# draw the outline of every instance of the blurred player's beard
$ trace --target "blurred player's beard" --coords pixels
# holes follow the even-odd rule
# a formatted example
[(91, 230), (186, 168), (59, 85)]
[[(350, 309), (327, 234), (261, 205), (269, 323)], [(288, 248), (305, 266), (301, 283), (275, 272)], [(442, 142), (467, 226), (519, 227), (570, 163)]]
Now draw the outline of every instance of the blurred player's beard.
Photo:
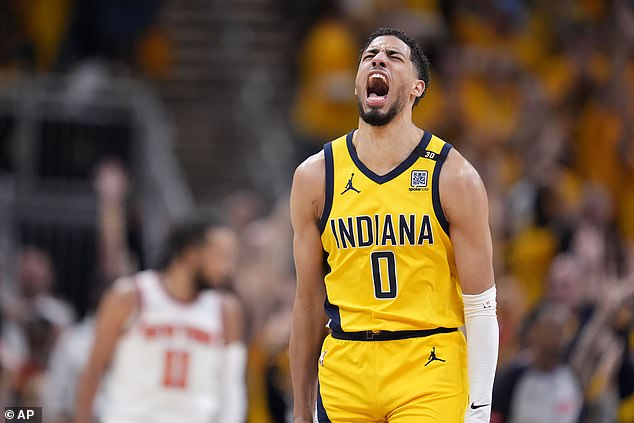
[(195, 285), (197, 292), (205, 291), (206, 290), (213, 289), (214, 287), (210, 280), (208, 278), (204, 277), (202, 273), (198, 273), (195, 277)]
[(373, 126), (383, 126), (387, 124), (392, 121), (395, 116), (401, 111), (403, 106), (402, 102), (402, 98), (400, 95), (397, 100), (387, 111), (383, 113), (376, 109), (372, 108), (368, 111), (364, 110), (362, 99), (358, 96), (358, 106), (359, 114), (363, 121)]

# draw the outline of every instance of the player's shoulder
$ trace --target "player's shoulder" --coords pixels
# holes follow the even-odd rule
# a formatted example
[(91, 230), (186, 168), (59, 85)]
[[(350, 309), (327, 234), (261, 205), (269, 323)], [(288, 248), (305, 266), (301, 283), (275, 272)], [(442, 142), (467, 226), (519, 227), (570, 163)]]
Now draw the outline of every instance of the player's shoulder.
[(301, 163), (297, 167), (295, 171), (294, 181), (305, 183), (309, 183), (316, 182), (325, 177), (325, 154), (323, 148), (321, 151), (308, 157)]
[(326, 173), (327, 149), (331, 163), (333, 153), (334, 145), (340, 145), (346, 142), (347, 134), (339, 137), (325, 144), (323, 148), (317, 153), (310, 156), (297, 166), (294, 177), (294, 184), (298, 183), (303, 184), (318, 184), (323, 185)]
[(326, 182), (325, 155), (323, 149), (322, 151), (309, 157), (298, 166), (294, 174), (290, 198), (291, 221), (293, 222), (293, 227), (297, 228), (298, 222), (306, 222), (317, 220), (323, 211), (326, 195)]
[(139, 290), (139, 274), (135, 274), (137, 275), (124, 276), (117, 279), (113, 282), (111, 288), (109, 289), (109, 293), (116, 296), (124, 297), (128, 297), (137, 295)]
[(456, 148), (452, 148), (447, 155), (441, 173), (441, 184), (445, 190), (464, 192), (479, 192), (485, 190), (483, 182), (477, 170)]
[(476, 215), (480, 215), (485, 216), (488, 212), (488, 202), (486, 190), (483, 181), (474, 166), (459, 152), (452, 148), (449, 152), (441, 170), (439, 180), (440, 201), (445, 215), (450, 225), (460, 221), (473, 221)]
[(323, 150), (318, 153), (311, 156), (306, 159), (296, 168), (293, 180), (293, 184), (291, 192), (291, 204), (302, 205), (310, 205), (314, 208), (313, 212), (317, 213), (325, 197), (325, 184), (326, 180), (325, 157)]
[(122, 277), (114, 281), (112, 285), (105, 293), (102, 302), (102, 308), (116, 309), (123, 311), (131, 311), (136, 309), (140, 303), (140, 299), (141, 295), (137, 279), (137, 275)]

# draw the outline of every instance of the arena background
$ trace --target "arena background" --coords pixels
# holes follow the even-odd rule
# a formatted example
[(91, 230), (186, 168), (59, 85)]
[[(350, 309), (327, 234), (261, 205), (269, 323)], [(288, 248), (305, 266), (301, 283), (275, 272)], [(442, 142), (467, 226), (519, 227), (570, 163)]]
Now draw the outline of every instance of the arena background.
[[(532, 308), (546, 299), (564, 306), (572, 313), (566, 323), (572, 334), (563, 345), (545, 347), (568, 349), (561, 362), (575, 370), (584, 394), (583, 422), (634, 422), (632, 309), (634, 254), (634, 2), (627, 0), (455, 0), (332, 0), (1, 0), (0, 5), (0, 273), (2, 283), (1, 404), (43, 404), (50, 352), (66, 325), (90, 314), (99, 293), (115, 276), (151, 266), (169, 223), (202, 209), (224, 212), (240, 237), (240, 266), (233, 282), (249, 313), (249, 422), (284, 422), (291, 395), (286, 351), (294, 286), (287, 199), (294, 166), (326, 142), (354, 128), (357, 116), (353, 85), (360, 45), (379, 26), (398, 27), (417, 39), (432, 62), (432, 78), (426, 97), (415, 110), (416, 123), (452, 143), (477, 167), (489, 191), (501, 335), (500, 372), (534, 346), (522, 323)], [(68, 309), (41, 310), (30, 305), (22, 285), (30, 283)], [(126, 265), (113, 269), (112, 261)]]

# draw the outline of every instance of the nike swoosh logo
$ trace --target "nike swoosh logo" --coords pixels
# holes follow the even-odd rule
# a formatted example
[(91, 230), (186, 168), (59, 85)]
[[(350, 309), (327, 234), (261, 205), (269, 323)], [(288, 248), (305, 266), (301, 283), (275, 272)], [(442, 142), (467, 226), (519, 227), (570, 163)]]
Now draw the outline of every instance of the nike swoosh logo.
[(474, 410), (480, 408), (485, 407), (490, 405), (491, 404), (487, 404), (475, 405), (473, 401), (470, 406), (472, 410), (473, 408)]

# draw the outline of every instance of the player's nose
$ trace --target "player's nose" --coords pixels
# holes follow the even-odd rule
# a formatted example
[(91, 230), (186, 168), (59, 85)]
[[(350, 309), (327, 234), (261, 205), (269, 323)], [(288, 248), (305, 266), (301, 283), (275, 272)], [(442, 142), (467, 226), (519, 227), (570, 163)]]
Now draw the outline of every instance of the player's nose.
[(375, 55), (372, 61), (372, 67), (380, 67), (385, 68), (387, 63), (387, 58), (384, 51), (380, 51), (376, 56)]

